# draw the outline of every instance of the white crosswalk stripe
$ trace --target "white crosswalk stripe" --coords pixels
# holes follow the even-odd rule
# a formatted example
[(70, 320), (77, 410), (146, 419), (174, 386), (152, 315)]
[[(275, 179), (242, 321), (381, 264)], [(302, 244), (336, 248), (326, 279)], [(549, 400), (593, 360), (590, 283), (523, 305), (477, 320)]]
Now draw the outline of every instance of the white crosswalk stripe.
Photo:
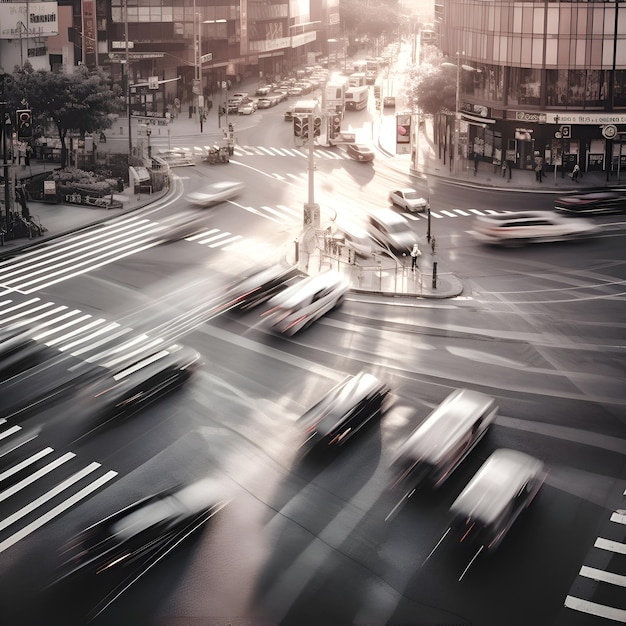
[[(58, 453), (51, 447), (41, 445), (36, 434), (32, 436), (23, 432), (21, 425), (0, 431), (0, 439), (3, 445), (0, 454), (1, 467), (0, 476), (0, 553), (5, 551), (107, 484), (117, 476), (117, 471), (105, 470), (99, 462), (84, 463), (74, 452)], [(22, 476), (16, 483), (10, 480), (16, 476)], [(15, 439), (13, 448), (9, 448), (12, 439)]]
[[(276, 147), (268, 146), (251, 146), (247, 145), (239, 146), (234, 146), (234, 155), (238, 157), (249, 156), (284, 156), (308, 158), (308, 148), (301, 149), (295, 148)], [(319, 159), (340, 160), (350, 160), (349, 156), (342, 152), (337, 152), (320, 148), (314, 148), (314, 156)]]

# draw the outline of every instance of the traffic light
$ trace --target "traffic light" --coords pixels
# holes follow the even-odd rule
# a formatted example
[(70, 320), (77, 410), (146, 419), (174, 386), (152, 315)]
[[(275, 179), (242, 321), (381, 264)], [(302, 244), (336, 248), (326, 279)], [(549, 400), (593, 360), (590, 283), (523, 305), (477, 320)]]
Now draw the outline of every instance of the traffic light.
[(318, 116), (317, 116), (313, 118), (313, 136), (315, 137), (319, 137), (321, 133), (322, 118)]
[(341, 115), (332, 115), (330, 130), (330, 137), (333, 138), (337, 137), (341, 131)]
[(32, 138), (32, 114), (30, 109), (16, 110), (18, 140), (19, 139)]
[(303, 126), (303, 122), (304, 122), (303, 118), (297, 116), (293, 116), (293, 124), (294, 136), (296, 137), (300, 137), (302, 136)]
[(374, 94), (376, 99), (379, 100), (381, 99), (381, 87), (377, 85), (375, 86), (374, 87)]

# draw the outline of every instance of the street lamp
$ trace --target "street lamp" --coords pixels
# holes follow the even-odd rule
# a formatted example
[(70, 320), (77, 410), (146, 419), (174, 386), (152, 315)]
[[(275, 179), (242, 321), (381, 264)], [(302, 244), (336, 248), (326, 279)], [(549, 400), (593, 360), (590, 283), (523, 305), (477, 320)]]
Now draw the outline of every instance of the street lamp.
[(9, 171), (7, 155), (7, 139), (11, 130), (11, 120), (10, 116), (6, 111), (5, 80), (7, 76), (3, 68), (0, 66), (0, 122), (2, 126), (0, 129), (0, 135), (2, 139), (2, 149), (3, 169), (4, 187), (5, 209), (6, 216), (5, 221), (5, 233), (10, 235), (11, 227), (10, 212), (11, 214), (11, 197), (9, 179)]

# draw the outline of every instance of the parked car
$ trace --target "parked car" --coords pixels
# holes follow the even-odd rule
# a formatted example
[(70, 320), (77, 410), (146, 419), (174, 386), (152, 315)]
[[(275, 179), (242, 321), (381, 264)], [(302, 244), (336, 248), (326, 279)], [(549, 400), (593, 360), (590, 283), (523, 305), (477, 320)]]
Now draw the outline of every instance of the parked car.
[(245, 188), (244, 182), (238, 181), (230, 181), (226, 180), (211, 184), (199, 191), (191, 192), (185, 196), (189, 202), (199, 207), (208, 207), (232, 199), (241, 193)]
[(303, 91), (301, 88), (297, 87), (293, 86), (295, 87), (290, 87), (287, 91), (289, 97), (295, 97), (303, 95)]
[(297, 279), (301, 274), (296, 266), (285, 266), (281, 264), (275, 264), (257, 270), (229, 285), (220, 299), (218, 307), (221, 311), (236, 308), (243, 310), (249, 310), (261, 304), (285, 289)]
[(389, 386), (370, 373), (362, 372), (354, 376), (349, 376), (336, 386), (302, 416), (301, 421), (305, 434), (305, 440), (301, 447), (305, 453), (315, 448), (319, 450), (324, 449), (338, 448), (343, 445), (373, 419), (380, 419), (385, 409), (384, 403), (390, 392)]
[(368, 219), (367, 229), (373, 239), (383, 247), (395, 252), (401, 252), (408, 253), (415, 243), (418, 243), (417, 235), (413, 232), (407, 219), (402, 215), (397, 213), (391, 209), (380, 209), (371, 213)]
[(353, 159), (362, 162), (366, 162), (373, 161), (375, 157), (375, 154), (372, 149), (365, 145), (361, 144), (347, 144), (346, 151), (348, 155)]
[(389, 196), (391, 203), (412, 212), (417, 212), (426, 211), (429, 205), (428, 200), (420, 195), (415, 189), (409, 188), (402, 188), (391, 191)]
[(238, 113), (239, 107), (244, 104), (243, 98), (230, 98), (227, 103), (227, 110), (229, 114), (234, 114)]
[(626, 193), (622, 193), (609, 191), (576, 194), (560, 197), (555, 200), (554, 204), (556, 212), (569, 213), (578, 215), (583, 214), (592, 214), (615, 213), (626, 211)]
[(401, 446), (392, 464), (392, 487), (406, 492), (424, 485), (434, 488), (440, 487), (483, 437), (495, 419), (499, 407), (494, 398), (477, 391), (465, 389), (457, 389), (450, 394), (413, 432)]
[(308, 327), (320, 318), (342, 303), (349, 288), (348, 284), (340, 273), (332, 271), (327, 271), (306, 278), (273, 297), (269, 302), (269, 310), (263, 314), (274, 331), (290, 336)]
[(455, 534), (461, 541), (476, 544), (490, 551), (495, 550), (520, 514), (529, 506), (545, 481), (547, 473), (542, 462), (524, 453), (506, 449), (497, 449), (487, 460), (477, 472), (451, 506), (450, 510), (454, 517), (452, 525)]
[(563, 217), (553, 213), (538, 211), (524, 211), (526, 212), (497, 214), (477, 217), (474, 223), (473, 236), (484, 243), (497, 244), (520, 245), (527, 243), (551, 242), (588, 236), (599, 232), (599, 227), (588, 220), (577, 220)]
[(141, 574), (148, 570), (153, 563), (163, 557), (201, 527), (228, 504), (217, 481), (206, 478), (189, 484), (182, 484), (143, 498), (91, 525), (70, 539), (61, 549), (60, 562), (56, 583), (73, 579), (87, 577), (94, 582), (103, 577), (123, 573), (127, 576)]

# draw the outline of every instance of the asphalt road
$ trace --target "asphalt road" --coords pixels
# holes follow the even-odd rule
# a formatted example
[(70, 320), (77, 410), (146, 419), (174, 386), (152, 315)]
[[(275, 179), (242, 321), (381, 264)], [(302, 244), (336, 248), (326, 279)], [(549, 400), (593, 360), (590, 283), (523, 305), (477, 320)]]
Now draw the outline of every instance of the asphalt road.
[[(112, 262), (50, 277), (49, 260), (42, 260), (42, 281), (10, 293), (12, 301), (32, 309), (52, 303), (118, 324), (131, 333), (162, 333), (195, 347), (206, 358), (203, 368), (187, 386), (127, 420), (57, 452), (75, 454), (58, 470), (42, 473), (13, 495), (14, 477), (0, 495), (2, 610), (15, 623), (27, 623), (36, 591), (53, 576), (59, 547), (74, 532), (141, 496), (177, 481), (217, 474), (232, 497), (232, 503), (191, 541), (157, 565), (105, 610), (95, 624), (114, 624), (251, 623), (317, 624), (332, 623), (588, 624), (607, 622), (562, 607), (568, 594), (619, 608), (620, 584), (591, 581), (583, 566), (623, 574), (624, 554), (593, 548), (598, 536), (619, 541), (610, 515), (623, 506), (625, 468), (623, 350), (624, 221), (622, 216), (597, 218), (606, 227), (594, 240), (501, 250), (484, 247), (471, 239), (469, 208), (516, 211), (528, 207), (529, 197), (451, 187), (433, 180), (420, 183), (429, 191), (433, 210), (452, 213), (433, 222), (440, 257), (465, 283), (464, 295), (445, 302), (351, 294), (342, 307), (291, 340), (268, 335), (257, 312), (210, 317), (204, 307), (222, 284), (246, 269), (279, 258), (302, 224), (299, 209), (306, 200), (305, 158), (254, 153), (237, 157), (223, 171), (203, 165), (175, 171), (181, 177), (173, 202), (146, 218), (141, 230), (118, 222), (109, 234), (125, 244), (139, 231), (135, 246)], [(487, 456), (500, 446), (521, 450), (541, 458), (551, 470), (542, 492), (494, 555), (476, 562), (459, 583), (469, 555), (445, 541), (424, 564), (449, 522), (448, 507)], [(396, 502), (388, 490), (390, 459), (414, 427), (455, 387), (470, 387), (496, 396), (501, 410), (489, 434), (438, 493), (414, 495), (394, 517), (384, 521)], [(394, 404), (381, 420), (326, 463), (302, 463), (296, 453), (302, 435), (297, 418), (339, 379), (365, 369), (385, 378), (394, 390)], [(389, 188), (411, 182), (392, 160), (379, 155), (372, 166), (334, 157), (316, 160), (317, 201), (325, 208), (360, 220), (369, 209), (386, 205)], [(247, 181), (246, 191), (237, 199), (207, 211), (207, 236), (158, 246), (153, 234), (176, 212), (187, 208), (185, 194), (225, 175)], [(246, 119), (239, 144), (288, 148), (293, 144), (278, 108)], [(103, 483), (67, 510), (20, 539), (16, 533), (66, 497), (52, 490), (81, 467), (100, 463), (72, 487), (88, 487), (95, 476)], [(53, 494), (42, 508), (25, 509), (40, 492)], [(549, 208), (553, 198), (532, 195), (533, 208)], [(32, 452), (48, 444), (41, 436), (27, 444)], [(426, 221), (420, 218), (410, 222), (423, 238)], [(367, 111), (352, 118), (367, 131)]]

